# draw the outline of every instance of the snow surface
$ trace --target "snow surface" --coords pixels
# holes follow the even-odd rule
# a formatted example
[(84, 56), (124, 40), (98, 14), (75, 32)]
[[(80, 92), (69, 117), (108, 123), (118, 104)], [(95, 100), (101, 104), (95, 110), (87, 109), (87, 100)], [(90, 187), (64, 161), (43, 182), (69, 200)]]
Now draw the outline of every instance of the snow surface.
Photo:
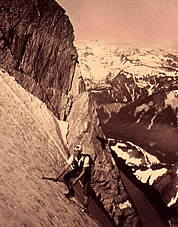
[[(79, 56), (80, 68), (83, 76), (86, 78), (92, 79), (97, 81), (105, 79), (109, 75), (114, 78), (121, 70), (132, 76), (139, 78), (148, 75), (152, 76), (156, 75), (163, 76), (169, 76), (171, 77), (177, 75), (177, 71), (175, 70), (169, 71), (165, 69), (168, 65), (168, 61), (177, 64), (174, 60), (168, 57), (169, 56), (167, 52), (163, 50), (159, 49), (135, 48), (127, 48), (123, 47), (118, 44), (104, 44), (97, 41), (76, 41), (75, 43)], [(139, 86), (145, 86), (142, 79)], [(150, 84), (149, 92), (151, 92), (153, 85)]]
[(131, 203), (127, 200), (126, 202), (122, 203), (119, 204), (119, 208), (122, 209), (120, 210), (128, 208), (132, 208), (132, 207)]
[[(115, 145), (111, 146), (111, 149), (116, 152), (117, 156), (125, 160), (127, 165), (134, 166), (139, 166), (143, 164), (143, 163), (147, 163), (145, 164), (150, 167), (151, 165), (156, 164), (160, 164), (160, 161), (154, 156), (150, 154), (140, 147), (130, 142), (126, 142), (129, 144), (126, 144), (122, 142), (119, 142)], [(127, 149), (127, 151), (123, 150), (122, 148), (128, 147), (128, 145), (131, 145), (132, 147), (132, 149)], [(138, 158), (137, 155), (133, 154), (133, 152), (136, 148), (138, 154), (140, 154)], [(144, 160), (143, 158), (144, 156)]]
[[(138, 170), (134, 172), (134, 174), (141, 182), (146, 183), (148, 180), (148, 182), (151, 186), (157, 178), (161, 176), (167, 172), (167, 169), (165, 168), (157, 169), (155, 170), (151, 169), (151, 166), (157, 164), (161, 164), (159, 160), (154, 156), (150, 154), (143, 149), (136, 145), (128, 141), (127, 144), (120, 141), (115, 145), (111, 145), (111, 149), (116, 152), (117, 156), (123, 159), (128, 166), (133, 166), (131, 167), (138, 166), (136, 167), (146, 166), (147, 168), (147, 170), (141, 171), (143, 170)], [(130, 144), (133, 147), (131, 148), (130, 149)]]
[(170, 105), (175, 111), (177, 107), (178, 109), (178, 90), (174, 90), (168, 93), (166, 98), (165, 101), (166, 106)]
[(149, 183), (149, 185), (152, 185), (157, 178), (163, 175), (167, 172), (167, 169), (165, 168), (161, 168), (163, 169), (154, 170), (150, 169), (145, 170), (145, 171), (138, 170), (133, 174), (143, 183)]
[(154, 164), (160, 164), (160, 162), (157, 157), (154, 156), (150, 154), (140, 147), (130, 142), (127, 143), (130, 144), (135, 148), (141, 153), (143, 154), (146, 162), (147, 166), (150, 166)]
[(126, 152), (123, 151), (122, 148), (121, 148), (116, 145), (117, 146), (111, 146), (111, 149), (115, 151), (118, 157), (119, 157), (126, 161), (126, 164), (130, 166), (140, 166), (142, 163), (142, 159), (140, 158), (130, 157), (132, 153), (132, 152), (133, 151), (129, 150)]
[[(176, 196), (171, 199), (171, 201), (166, 205), (169, 207), (176, 203), (178, 199), (178, 192), (177, 190)], [(178, 189), (178, 186), (177, 187)]]

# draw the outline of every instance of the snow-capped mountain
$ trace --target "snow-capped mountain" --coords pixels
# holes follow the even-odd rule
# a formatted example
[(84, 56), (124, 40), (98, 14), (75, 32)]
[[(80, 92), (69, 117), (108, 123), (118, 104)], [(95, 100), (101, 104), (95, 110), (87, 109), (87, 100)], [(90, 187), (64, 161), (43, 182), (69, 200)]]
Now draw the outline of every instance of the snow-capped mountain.
[(91, 79), (96, 81), (100, 81), (107, 78), (113, 78), (118, 75), (121, 71), (125, 73), (129, 78), (129, 75), (133, 77), (142, 78), (147, 75), (154, 76), (156, 75), (161, 76), (165, 76), (173, 77), (178, 75), (178, 52), (173, 52), (171, 53), (162, 49), (136, 48), (127, 47), (122, 47), (122, 45), (116, 44), (102, 44), (97, 41), (78, 41), (74, 44), (77, 46), (77, 51), (79, 55), (79, 59), (82, 75), (86, 78)]
[[(178, 53), (174, 52), (171, 53), (162, 49), (134, 48), (123, 48), (121, 45), (101, 44), (97, 41), (91, 42), (78, 41), (76, 44), (79, 57), (80, 69), (87, 85), (87, 89), (97, 93), (103, 89), (107, 89), (107, 96), (112, 97), (114, 103), (115, 101), (126, 102), (135, 100), (139, 97), (137, 93), (143, 93), (139, 90), (144, 90), (149, 95), (153, 94), (157, 90), (165, 88), (170, 90), (170, 86), (174, 88), (176, 97), (178, 93), (178, 85), (177, 81), (178, 75)], [(129, 93), (131, 97), (127, 95), (123, 96), (123, 99), (119, 99), (116, 95), (115, 89), (119, 88), (119, 83), (122, 84), (122, 90), (125, 90), (125, 93)]]

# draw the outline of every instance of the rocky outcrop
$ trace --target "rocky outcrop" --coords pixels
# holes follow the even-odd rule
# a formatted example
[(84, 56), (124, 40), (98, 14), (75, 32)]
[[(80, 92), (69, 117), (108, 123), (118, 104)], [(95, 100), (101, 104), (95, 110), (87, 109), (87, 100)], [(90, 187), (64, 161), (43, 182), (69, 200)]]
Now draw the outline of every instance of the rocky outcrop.
[(77, 144), (82, 144), (83, 152), (90, 154), (95, 163), (93, 171), (92, 180), (92, 184), (91, 186), (96, 196), (100, 203), (114, 221), (117, 226), (139, 226), (139, 219), (137, 215), (134, 210), (121, 181), (119, 171), (112, 157), (105, 135), (103, 134), (99, 119), (96, 111), (95, 102), (91, 96), (89, 92), (85, 92), (80, 94), (73, 99), (73, 103), (71, 111), (67, 119), (68, 124), (69, 122), (69, 133), (67, 134), (68, 148), (71, 152), (74, 145)]
[(34, 0), (30, 1), (22, 0), (17, 0), (13, 1), (9, 0), (5, 0), (0, 2), (0, 20), (1, 24), (0, 29), (0, 66), (14, 76), (20, 85), (44, 102), (53, 113), (59, 118), (63, 118), (62, 104), (67, 101), (67, 96), (70, 90), (77, 59), (77, 55), (76, 50), (73, 44), (74, 37), (73, 32), (73, 28), (64, 9), (59, 6), (54, 0)]

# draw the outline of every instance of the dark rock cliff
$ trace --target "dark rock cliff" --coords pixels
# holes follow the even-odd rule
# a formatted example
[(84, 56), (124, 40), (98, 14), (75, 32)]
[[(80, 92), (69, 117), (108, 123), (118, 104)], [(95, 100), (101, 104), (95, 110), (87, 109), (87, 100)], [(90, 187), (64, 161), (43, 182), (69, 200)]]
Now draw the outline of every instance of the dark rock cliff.
[(70, 89), (77, 59), (77, 55), (75, 47), (73, 45), (74, 36), (73, 29), (68, 17), (65, 13), (65, 10), (58, 5), (54, 0), (34, 0), (30, 1), (22, 0), (5, 0), (0, 2), (0, 19), (1, 23), (0, 30), (0, 67), (4, 68), (10, 75), (14, 75), (17, 81), (27, 90), (47, 104), (49, 108), (58, 118), (62, 118), (61, 114), (62, 110), (61, 106), (64, 99), (65, 100)]

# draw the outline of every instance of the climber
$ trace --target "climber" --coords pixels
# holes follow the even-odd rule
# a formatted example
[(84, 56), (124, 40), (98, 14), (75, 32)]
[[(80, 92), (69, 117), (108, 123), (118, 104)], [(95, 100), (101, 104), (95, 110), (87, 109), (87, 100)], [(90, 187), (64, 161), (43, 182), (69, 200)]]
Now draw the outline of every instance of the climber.
[(64, 182), (67, 186), (69, 191), (64, 195), (68, 198), (69, 198), (73, 197), (75, 193), (73, 187), (80, 179), (81, 181), (83, 186), (84, 200), (84, 207), (83, 211), (87, 213), (88, 213), (89, 194), (89, 190), (91, 179), (91, 165), (92, 167), (91, 161), (92, 163), (90, 155), (86, 154), (82, 154), (82, 149), (80, 145), (76, 145), (74, 148), (73, 153), (67, 161), (67, 164), (63, 172), (54, 180), (57, 181), (63, 173), (67, 170), (69, 166), (72, 166), (73, 168), (72, 170), (65, 174), (63, 178), (64, 180)]

